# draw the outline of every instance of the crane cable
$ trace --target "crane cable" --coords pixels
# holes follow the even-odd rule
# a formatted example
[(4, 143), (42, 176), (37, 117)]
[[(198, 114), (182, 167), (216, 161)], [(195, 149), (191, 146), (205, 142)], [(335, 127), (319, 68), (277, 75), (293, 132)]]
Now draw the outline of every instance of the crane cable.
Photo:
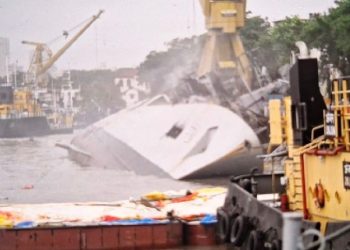
[(81, 22), (70, 29), (69, 30), (65, 30), (64, 29), (63, 34), (60, 35), (46, 43), (48, 45), (53, 43), (60, 39), (64, 36), (68, 36), (69, 34), (69, 33), (83, 25), (85, 23), (89, 21), (90, 21), (91, 17), (90, 17), (86, 19)]
[[(186, 27), (190, 36), (195, 35), (196, 31), (196, 7), (195, 0), (192, 0), (192, 5), (191, 2), (188, 2), (187, 23), (187, 27)], [(192, 13), (191, 11), (192, 9)]]
[(195, 34), (197, 30), (196, 23), (196, 7), (195, 0), (192, 0), (192, 13), (193, 17), (192, 15), (193, 21), (192, 19), (193, 23), (193, 27), (192, 32)]

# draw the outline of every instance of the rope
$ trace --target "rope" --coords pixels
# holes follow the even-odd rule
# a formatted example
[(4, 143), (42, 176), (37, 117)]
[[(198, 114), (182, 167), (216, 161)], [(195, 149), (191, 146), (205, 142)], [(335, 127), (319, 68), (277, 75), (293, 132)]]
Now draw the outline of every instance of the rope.
[[(311, 250), (315, 248), (316, 247), (318, 247), (318, 250), (324, 250), (326, 245), (326, 241), (324, 236), (317, 230), (315, 229), (309, 229), (304, 232), (299, 240), (298, 245), (298, 249)], [(316, 236), (318, 240), (308, 245), (308, 247), (305, 247), (303, 240), (304, 236), (305, 237), (308, 236)]]
[(193, 17), (192, 15), (193, 21), (193, 25), (192, 32), (195, 33), (196, 33), (197, 29), (196, 24), (196, 9), (195, 0), (192, 0), (192, 10), (193, 14), (192, 12)]
[(312, 229), (307, 230), (302, 236), (303, 237), (310, 235), (312, 236), (316, 236), (318, 239), (318, 240), (310, 244), (306, 247), (304, 245), (301, 238), (298, 244), (299, 249), (310, 250), (314, 249), (315, 247), (319, 247), (318, 250), (324, 250), (326, 245), (325, 246), (326, 242), (331, 241), (339, 237), (348, 232), (350, 232), (350, 224), (349, 224), (334, 232), (324, 237), (318, 230)]

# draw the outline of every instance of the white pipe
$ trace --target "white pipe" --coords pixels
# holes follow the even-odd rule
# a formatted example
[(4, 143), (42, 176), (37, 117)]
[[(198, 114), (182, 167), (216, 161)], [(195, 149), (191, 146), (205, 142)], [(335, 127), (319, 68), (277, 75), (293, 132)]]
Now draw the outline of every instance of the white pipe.
[(283, 246), (283, 250), (297, 250), (297, 246), (298, 240), (299, 237), (301, 232), (300, 232), (303, 215), (301, 213), (293, 212), (286, 212), (288, 213), (283, 213), (283, 233), (282, 237)]
[(300, 52), (299, 58), (302, 59), (304, 59), (309, 57), (308, 49), (306, 45), (303, 41), (297, 41), (295, 44), (298, 48)]

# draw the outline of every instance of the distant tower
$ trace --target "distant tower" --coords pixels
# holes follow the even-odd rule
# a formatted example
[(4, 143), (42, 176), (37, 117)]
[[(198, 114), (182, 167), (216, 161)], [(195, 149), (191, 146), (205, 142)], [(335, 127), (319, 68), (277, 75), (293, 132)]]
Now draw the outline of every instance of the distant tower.
[(10, 49), (9, 40), (8, 38), (0, 37), (0, 77), (2, 77), (6, 76), (7, 72), (7, 66), (9, 63)]

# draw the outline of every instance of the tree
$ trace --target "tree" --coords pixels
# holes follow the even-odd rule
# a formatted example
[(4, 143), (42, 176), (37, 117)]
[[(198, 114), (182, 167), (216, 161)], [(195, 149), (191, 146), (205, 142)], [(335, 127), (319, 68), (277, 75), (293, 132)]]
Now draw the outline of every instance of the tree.
[(248, 18), (246, 21), (246, 25), (241, 29), (240, 34), (242, 41), (244, 45), (247, 50), (251, 51), (258, 48), (261, 44), (260, 45), (260, 40), (269, 35), (269, 31), (271, 28), (271, 26), (268, 20), (264, 19), (259, 16), (253, 16), (255, 17)]
[(246, 24), (240, 32), (240, 35), (246, 51), (248, 54), (253, 64), (260, 67), (263, 66), (267, 67), (270, 73), (274, 77), (276, 77), (279, 65), (275, 56), (275, 53), (273, 49), (273, 43), (271, 35), (272, 28), (270, 24), (267, 19), (264, 19), (259, 16), (254, 16), (246, 20)]
[(343, 0), (337, 2), (337, 7), (331, 10), (327, 18), (327, 20), (332, 28), (331, 36), (334, 41), (333, 47), (329, 47), (333, 50), (328, 51), (330, 55), (331, 59), (337, 67), (341, 69), (343, 73), (348, 74), (350, 73), (350, 64), (349, 66), (350, 53), (350, 0)]
[(271, 33), (272, 48), (274, 52), (277, 57), (277, 64), (282, 65), (290, 62), (290, 52), (295, 49), (295, 42), (303, 39), (303, 34), (307, 21), (301, 19), (295, 16), (296, 17), (289, 17), (282, 21), (277, 22)]
[[(245, 25), (240, 32), (244, 46), (254, 65), (263, 66), (267, 67), (273, 79), (278, 77), (278, 69), (285, 64), (290, 63), (290, 55), (291, 51), (296, 50), (295, 43), (300, 40), (305, 41), (308, 47), (313, 47), (321, 49), (324, 53), (323, 64), (331, 63), (338, 67), (345, 74), (350, 74), (350, 67), (349, 63), (350, 53), (350, 0), (340, 0), (335, 7), (325, 14), (311, 14), (309, 19), (305, 20), (295, 16), (276, 22), (272, 26), (267, 20), (257, 16), (248, 18)], [(167, 51), (159, 52), (152, 51), (140, 66), (140, 78), (145, 81), (150, 82), (153, 93), (160, 92), (173, 87), (180, 81), (182, 77), (195, 71), (199, 61), (204, 35), (203, 36), (184, 39), (175, 39), (169, 43), (169, 47)]]
[(292, 17), (276, 22), (274, 26), (271, 26), (267, 20), (258, 16), (256, 17), (248, 18), (245, 26), (241, 32), (242, 39), (247, 51), (251, 54), (251, 59), (256, 65), (267, 67), (273, 79), (278, 77), (278, 69), (285, 64), (289, 63), (290, 57), (290, 52), (295, 49), (295, 42), (302, 39), (303, 30), (305, 29), (306, 22), (297, 17)]

